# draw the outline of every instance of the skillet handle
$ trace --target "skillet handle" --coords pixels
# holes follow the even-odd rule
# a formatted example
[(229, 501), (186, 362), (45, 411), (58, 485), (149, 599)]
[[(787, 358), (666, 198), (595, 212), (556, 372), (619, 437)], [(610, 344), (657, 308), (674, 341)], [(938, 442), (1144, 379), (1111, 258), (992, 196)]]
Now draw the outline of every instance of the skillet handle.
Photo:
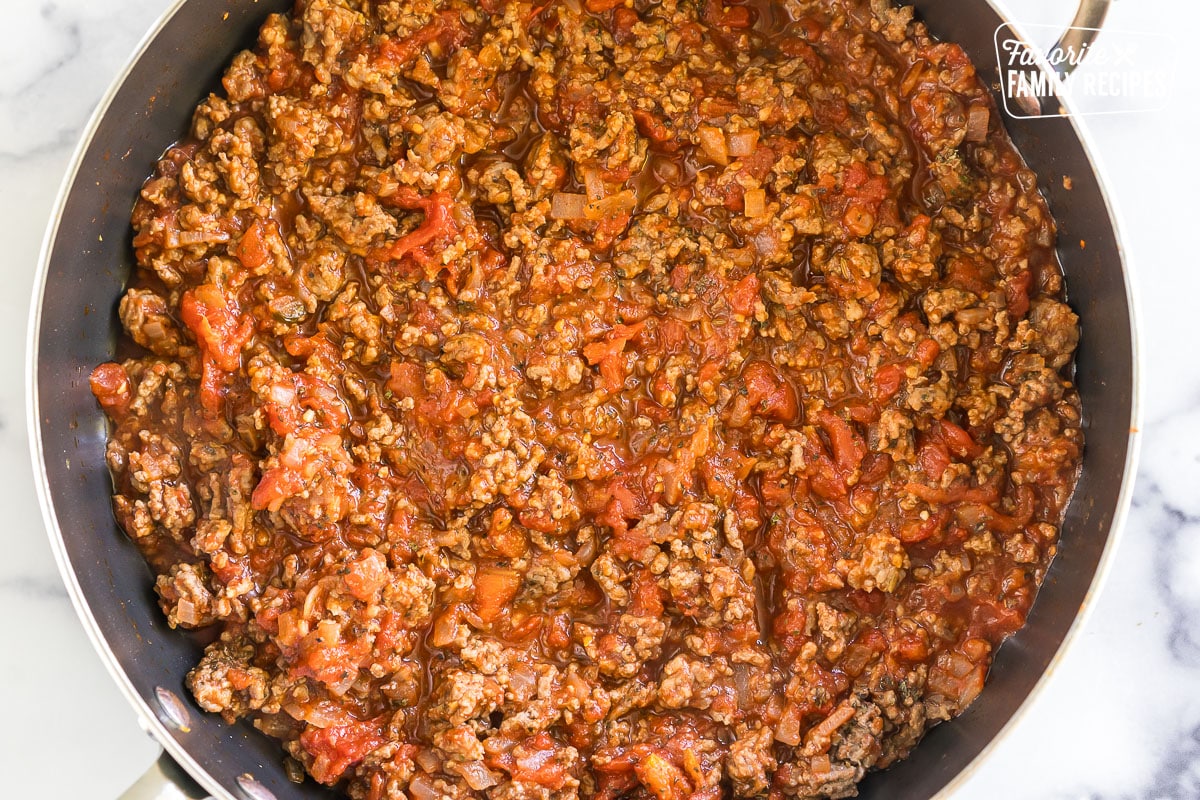
[(117, 800), (199, 800), (210, 797), (164, 750), (158, 758), (136, 782), (120, 796)]
[[(1093, 43), (1100, 34), (1100, 29), (1108, 13), (1112, 0), (1080, 0), (1076, 13), (1068, 28), (1050, 49), (1048, 53), (1073, 51), (1078, 53)], [(1051, 110), (1058, 106), (1053, 97), (1044, 99), (1030, 95), (1020, 95), (1014, 99), (1017, 106), (1029, 117), (1047, 116), (1063, 112)], [(1043, 69), (1052, 70), (1060, 82), (1064, 80), (1080, 65), (1081, 59), (1073, 63), (1066, 61), (1051, 65), (1043, 59)]]
[[(1111, 5), (1111, 0), (1081, 0), (1075, 16), (1069, 27), (1054, 45), (1050, 51), (1060, 50), (1066, 53), (1069, 48), (1079, 53), (1085, 46), (1089, 46), (1097, 37)], [(1078, 63), (1063, 62), (1052, 67), (1060, 79), (1064, 79), (1077, 68)]]

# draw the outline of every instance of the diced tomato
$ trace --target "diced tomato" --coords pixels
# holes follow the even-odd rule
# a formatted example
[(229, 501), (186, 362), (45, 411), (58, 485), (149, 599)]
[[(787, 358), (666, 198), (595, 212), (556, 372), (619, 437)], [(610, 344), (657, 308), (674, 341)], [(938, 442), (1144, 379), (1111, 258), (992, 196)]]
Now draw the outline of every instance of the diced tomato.
[[(285, 500), (302, 493), (316, 476), (323, 473), (345, 471), (349, 458), (340, 434), (318, 428), (309, 428), (298, 434), (289, 435), (278, 455), (278, 464), (264, 471), (260, 480), (251, 497), (251, 505), (256, 510), (277, 511)], [(339, 507), (348, 508), (349, 499), (343, 497)]]
[(787, 505), (793, 498), (795, 494), (795, 488), (790, 476), (785, 475), (764, 476), (760, 483), (760, 492), (764, 502), (768, 508), (778, 508)]
[(393, 362), (390, 366), (390, 377), (387, 383), (388, 388), (401, 398), (410, 398), (419, 399), (425, 396), (424, 371), (413, 362)]
[(267, 224), (274, 225), (274, 222), (265, 222), (261, 220), (255, 220), (247, 229), (235, 250), (235, 255), (247, 269), (253, 270), (265, 264), (270, 259), (270, 252), (266, 238), (267, 234), (266, 229)]
[(950, 258), (947, 265), (945, 282), (949, 286), (978, 294), (984, 293), (988, 288), (981, 271), (979, 264), (969, 257), (960, 255)]
[(678, 292), (682, 292), (687, 287), (690, 274), (690, 268), (688, 264), (684, 263), (680, 263), (671, 268), (670, 277), (671, 288)]
[(554, 534), (563, 533), (561, 521), (556, 519), (545, 509), (524, 509), (518, 516), (520, 523), (527, 528), (541, 533)]
[(947, 420), (939, 420), (936, 427), (939, 436), (951, 453), (960, 458), (975, 458), (982, 452), (983, 448), (977, 444), (968, 432), (959, 426)]
[[(632, 28), (639, 20), (637, 12), (633, 9), (621, 5), (614, 9), (613, 16), (613, 35), (618, 43), (624, 43), (632, 37)], [(635, 120), (638, 120), (638, 114), (643, 112), (634, 111)], [(643, 135), (651, 136), (644, 129)], [(639, 119), (639, 130), (641, 130), (642, 126)]]
[(918, 449), (917, 458), (922, 470), (930, 479), (936, 483), (940, 481), (943, 473), (951, 463), (951, 457), (944, 443), (929, 437)]
[(823, 464), (821, 459), (818, 459), (818, 469), (808, 479), (809, 488), (817, 495), (828, 500), (836, 500), (847, 496), (847, 487), (844, 478), (838, 475), (834, 468), (832, 463), (825, 459)]
[(865, 441), (848, 422), (838, 415), (827, 409), (823, 409), (818, 415), (816, 421), (829, 438), (834, 460), (838, 469), (845, 475), (857, 470), (867, 452)]
[(638, 761), (634, 768), (635, 773), (642, 784), (656, 800), (681, 800), (692, 795), (693, 789), (684, 773), (660, 753), (652, 752), (647, 754)]
[(764, 417), (778, 419), (784, 422), (793, 422), (798, 417), (799, 411), (795, 390), (777, 368), (763, 361), (752, 361), (743, 368), (742, 380), (746, 390), (746, 398), (753, 412)]
[[(675, 133), (664, 121), (649, 111), (636, 110), (632, 113), (640, 133), (659, 145), (675, 141)], [(637, 20), (636, 13), (628, 9), (620, 8), (614, 13), (614, 18), (623, 20), (627, 18), (622, 12), (628, 11), (633, 17), (633, 23)]]
[(241, 349), (253, 335), (253, 320), (248, 316), (243, 316), (235, 303), (216, 284), (204, 283), (184, 293), (181, 299), (180, 310), (181, 319), (194, 335), (204, 354), (212, 359), (215, 366), (227, 372), (239, 370)]
[(548, 624), (543, 627), (543, 633), (542, 637), (544, 646), (552, 652), (562, 650), (570, 646), (571, 616), (564, 611), (556, 614), (550, 615)]
[(599, 369), (606, 389), (611, 392), (617, 392), (623, 387), (627, 374), (626, 366), (620, 356), (612, 356), (601, 361)]
[(512, 512), (508, 508), (501, 507), (493, 511), (490, 520), (487, 535), (481, 544), (488, 553), (507, 559), (517, 558), (523, 555), (526, 551), (528, 543), (524, 532), (512, 524), (513, 518)]
[(590, 365), (598, 365), (606, 389), (611, 392), (618, 392), (623, 386), (628, 373), (623, 352), (628, 341), (640, 335), (645, 326), (645, 322), (638, 322), (631, 325), (616, 325), (606, 336), (605, 340), (588, 343), (583, 349), (583, 356)]
[(922, 214), (917, 214), (904, 230), (903, 236), (907, 243), (911, 247), (921, 247), (927, 243), (929, 235), (929, 227), (932, 221), (929, 216)]
[(703, 22), (713, 26), (731, 29), (745, 29), (753, 26), (755, 17), (752, 9), (738, 5), (726, 5), (720, 0), (707, 0), (702, 15)]
[(635, 573), (631, 582), (631, 598), (630, 613), (644, 617), (660, 617), (664, 611), (663, 593), (654, 576), (647, 567)]
[(940, 347), (936, 341), (932, 339), (924, 339), (916, 346), (914, 354), (917, 360), (924, 368), (928, 369), (936, 359), (940, 353)]
[(115, 420), (119, 420), (127, 414), (132, 400), (131, 386), (127, 372), (120, 364), (109, 362), (98, 366), (91, 372), (89, 380), (91, 391), (105, 412)]
[(628, 528), (626, 515), (633, 512), (616, 510), (623, 507), (615, 498), (610, 505), (610, 511), (600, 520), (611, 525), (614, 529), (614, 533), (609, 545), (610, 550), (614, 556), (628, 558), (638, 558), (651, 543), (644, 530), (638, 527)]
[(597, 365), (621, 352), (624, 345), (623, 341), (618, 342), (610, 341), (591, 342), (584, 347), (582, 352), (584, 357), (590, 365)]
[(853, 161), (846, 169), (843, 179), (843, 189), (848, 196), (860, 199), (874, 208), (888, 196), (889, 186), (886, 177), (871, 174), (864, 161)]
[(451, 214), (454, 204), (453, 198), (448, 192), (438, 191), (427, 197), (418, 196), (412, 189), (403, 189), (383, 200), (390, 205), (410, 210), (422, 210), (426, 217), (416, 229), (387, 246), (373, 250), (369, 256), (378, 260), (398, 261), (411, 254), (421, 263), (431, 256), (423, 250), (433, 242), (453, 235), (458, 229)]
[(354, 597), (364, 602), (370, 602), (379, 590), (388, 584), (390, 577), (386, 559), (383, 554), (373, 548), (365, 548), (359, 557), (349, 562), (343, 578), (347, 588)]
[(799, 59), (811, 69), (819, 69), (821, 62), (821, 57), (813, 47), (805, 40), (796, 36), (783, 36), (778, 40), (780, 51), (789, 57)]
[(892, 652), (900, 659), (909, 663), (919, 663), (927, 659), (930, 653), (928, 637), (917, 632), (904, 635), (892, 644)]
[(684, 323), (673, 317), (663, 317), (658, 320), (657, 329), (658, 341), (661, 348), (665, 353), (672, 354), (679, 352), (688, 340), (688, 330)]
[(276, 511), (280, 508), (284, 500), (302, 492), (305, 485), (301, 475), (294, 471), (284, 468), (273, 468), (265, 471), (251, 496), (251, 505), (253, 509)]
[(1004, 281), (1004, 288), (1006, 296), (1008, 313), (1014, 320), (1023, 318), (1027, 314), (1030, 305), (1029, 298), (1029, 291), (1032, 284), (1032, 273), (1028, 270), (1024, 270)]
[(480, 619), (489, 623), (495, 621), (514, 598), (519, 590), (522, 582), (521, 575), (514, 570), (500, 567), (484, 566), (477, 569), (474, 584), (474, 595), (473, 606)]
[(220, 369), (230, 372), (237, 370), (240, 365), (240, 348), (249, 337), (250, 319), (239, 320), (237, 307), (232, 307), (224, 293), (216, 285), (205, 283), (183, 294), (180, 310), (182, 321), (192, 331), (201, 347)]
[(932, 504), (940, 504), (960, 502), (990, 504), (998, 500), (1000, 492), (998, 485), (992, 484), (977, 487), (955, 486), (944, 489), (911, 482), (905, 485), (904, 490), (925, 501)]
[(726, 8), (722, 17), (721, 26), (733, 29), (746, 29), (752, 27), (754, 23), (755, 15), (754, 10), (745, 6), (734, 6)]
[(203, 409), (212, 415), (220, 411), (225, 395), (228, 373), (220, 369), (209, 355), (205, 355), (202, 359), (202, 372), (199, 387), (199, 398)]
[(805, 691), (797, 704), (802, 717), (812, 714), (827, 715), (837, 706), (842, 694), (848, 688), (849, 682), (846, 676), (838, 672), (827, 670), (815, 660), (796, 670), (796, 675), (801, 678)]
[(898, 364), (888, 364), (881, 367), (876, 371), (872, 381), (875, 390), (874, 394), (877, 400), (886, 401), (895, 395), (901, 387), (905, 378), (904, 370)]
[(414, 61), (421, 52), (430, 42), (437, 41), (446, 51), (465, 41), (468, 31), (464, 28), (457, 11), (442, 11), (430, 22), (408, 37), (399, 39), (387, 39), (380, 45), (378, 53), (381, 61), (395, 68), (404, 67)]
[(752, 313), (759, 296), (760, 281), (756, 273), (750, 273), (735, 284), (730, 293), (730, 306), (735, 313), (746, 316)]
[(384, 743), (383, 729), (386, 717), (352, 723), (348, 725), (324, 728), (309, 727), (300, 737), (300, 745), (315, 758), (309, 771), (315, 779), (324, 784), (331, 785), (337, 782), (349, 767), (360, 761), (367, 755)]
[[(326, 429), (338, 428), (348, 423), (350, 418), (348, 409), (336, 389), (324, 380), (305, 373), (289, 373), (285, 378), (270, 386), (263, 407), (272, 429), (281, 436), (297, 431), (304, 425)], [(306, 409), (315, 412), (315, 420), (311, 423), (304, 423)]]
[[(570, 762), (566, 757), (566, 748), (547, 733), (541, 732), (517, 742), (511, 749), (492, 749), (484, 762), (492, 768), (502, 769), (510, 773), (514, 780), (539, 785), (553, 791), (558, 791), (566, 784)], [(493, 737), (494, 742), (499, 737)]]

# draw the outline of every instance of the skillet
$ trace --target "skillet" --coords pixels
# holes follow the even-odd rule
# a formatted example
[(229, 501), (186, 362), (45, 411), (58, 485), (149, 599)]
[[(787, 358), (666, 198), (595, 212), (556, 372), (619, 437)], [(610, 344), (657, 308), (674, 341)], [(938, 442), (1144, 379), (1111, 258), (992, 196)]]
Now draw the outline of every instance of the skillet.
[[(75, 156), (48, 231), (35, 284), (29, 335), (29, 429), (36, 481), (46, 523), (64, 580), (92, 641), (147, 729), (163, 746), (166, 754), (125, 797), (212, 797), (248, 800), (315, 800), (336, 795), (310, 781), (298, 787), (286, 778), (278, 745), (245, 723), (231, 726), (199, 710), (184, 687), (184, 676), (200, 657), (202, 640), (169, 629), (152, 592), (153, 577), (133, 543), (118, 529), (111, 514), (111, 486), (104, 458), (106, 423), (87, 386), (91, 367), (112, 358), (121, 332), (115, 309), (133, 265), (129, 209), (162, 150), (185, 132), (196, 102), (219, 84), (220, 71), (237, 51), (251, 45), (266, 14), (287, 9), (285, 0), (179, 0), (145, 40), (128, 68), (100, 104)], [(1006, 120), (1010, 135), (1038, 178), (1059, 226), (1059, 252), (1066, 274), (1070, 302), (1082, 321), (1076, 379), (1083, 404), (1086, 446), (1081, 477), (1062, 529), (1060, 550), (1025, 626), (998, 651), (985, 691), (963, 715), (930, 731), (911, 756), (886, 771), (869, 775), (860, 785), (861, 798), (920, 800), (948, 795), (1012, 722), (1060, 657), (1097, 590), (1131, 494), (1138, 439), (1138, 369), (1130, 287), (1110, 206), (1087, 149), (1086, 138), (1072, 118)], [(1002, 19), (990, 0), (913, 0), (934, 36), (961, 44), (988, 85), (999, 86), (992, 38)]]

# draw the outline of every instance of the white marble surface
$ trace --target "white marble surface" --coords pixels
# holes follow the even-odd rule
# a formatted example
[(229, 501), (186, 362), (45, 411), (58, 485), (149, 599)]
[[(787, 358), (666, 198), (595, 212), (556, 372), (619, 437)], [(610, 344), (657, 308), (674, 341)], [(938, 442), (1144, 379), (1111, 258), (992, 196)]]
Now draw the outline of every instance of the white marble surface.
[[(1173, 104), (1165, 112), (1093, 118), (1088, 122), (1114, 196), (1121, 209), (1128, 261), (1140, 290), (1145, 379), (1144, 453), (1132, 512), (1112, 573), (1084, 630), (1036, 704), (951, 800), (1025, 798), (1039, 800), (1190, 800), (1200, 797), (1200, 378), (1194, 336), (1200, 281), (1193, 242), (1200, 203), (1200, 160), (1190, 154), (1200, 122), (1200, 93), (1190, 67), (1180, 66)], [(23, 359), (27, 304), (42, 234), (75, 141), (104, 89), (169, 0), (0, 0), (9, 34), (0, 54), (0, 259), (5, 285), (0, 304), (0, 503), (6, 512), (6, 557), (0, 560), (0, 602), (11, 629), (0, 641), (0, 798), (115, 798), (152, 760), (156, 752), (99, 662), (73, 613), (49, 550), (34, 495), (24, 425)], [(1195, 0), (1128, 0), (1115, 3), (1108, 24), (1135, 30), (1168, 30), (1176, 36), (1181, 64), (1194, 53), (1200, 6)], [(1072, 15), (1074, 0), (1007, 0), (1016, 20), (1064, 24)]]

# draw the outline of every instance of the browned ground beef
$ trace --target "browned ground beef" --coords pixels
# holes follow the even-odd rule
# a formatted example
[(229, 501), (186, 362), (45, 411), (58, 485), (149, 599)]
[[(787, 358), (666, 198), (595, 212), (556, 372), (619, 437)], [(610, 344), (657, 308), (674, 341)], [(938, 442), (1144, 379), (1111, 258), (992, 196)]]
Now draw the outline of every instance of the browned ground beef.
[(139, 272), (118, 309), (138, 356), (96, 368), (92, 388), (116, 426), (108, 447), (118, 520), (150, 558), (169, 623), (220, 632), (188, 679), (199, 704), (230, 719), (249, 717), (317, 781), (342, 785), (352, 798), (594, 798), (847, 797), (865, 773), (905, 756), (929, 726), (959, 713), (980, 693), (995, 647), (1022, 624), (1050, 560), (1081, 457), (1080, 409), (1069, 375), (1078, 333), (1053, 252), (1054, 224), (966, 57), (883, 0), (685, 1), (299, 0), (293, 14), (268, 18), (255, 50), (236, 56), (218, 94), (198, 105), (189, 137), (167, 151), (133, 211)]

